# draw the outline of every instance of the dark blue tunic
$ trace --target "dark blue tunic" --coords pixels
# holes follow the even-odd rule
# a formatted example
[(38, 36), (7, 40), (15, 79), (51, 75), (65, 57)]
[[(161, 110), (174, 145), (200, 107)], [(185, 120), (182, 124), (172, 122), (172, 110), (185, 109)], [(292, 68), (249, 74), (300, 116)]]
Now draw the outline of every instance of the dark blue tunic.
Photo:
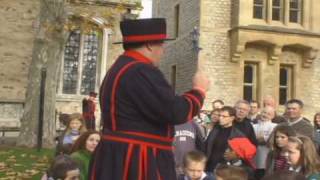
[(176, 95), (164, 77), (160, 70), (152, 65), (150, 60), (138, 52), (132, 51), (127, 51), (117, 59), (108, 72), (102, 84), (100, 92), (100, 102), (102, 114), (103, 128), (103, 135), (102, 140), (97, 147), (92, 159), (90, 178), (96, 180), (123, 180), (127, 179), (134, 180), (155, 180), (159, 179), (167, 180), (176, 179), (174, 160), (172, 149), (172, 143), (174, 130), (173, 126), (177, 124), (181, 124), (191, 120), (199, 111), (203, 105), (204, 93), (194, 89), (185, 93), (181, 96)]

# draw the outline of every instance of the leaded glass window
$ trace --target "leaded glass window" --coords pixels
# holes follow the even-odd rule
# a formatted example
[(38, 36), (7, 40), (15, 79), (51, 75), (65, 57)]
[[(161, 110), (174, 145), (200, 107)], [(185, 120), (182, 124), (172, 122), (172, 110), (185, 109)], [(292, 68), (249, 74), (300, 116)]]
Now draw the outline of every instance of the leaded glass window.
[(287, 101), (287, 100), (292, 98), (292, 83), (293, 85), (292, 78), (292, 67), (290, 66), (282, 66), (280, 67), (279, 78), (279, 103), (280, 105), (284, 105)]
[(301, 21), (301, 12), (302, 4), (301, 0), (290, 0), (290, 5), (289, 3), (290, 8), (289, 17), (289, 21), (295, 23), (300, 23)]
[(63, 78), (63, 93), (66, 94), (76, 94), (77, 90), (78, 74), (79, 74), (78, 70), (79, 64), (80, 44), (80, 32), (81, 31), (77, 30), (71, 32), (67, 43), (65, 47), (64, 56)]
[(98, 55), (98, 44), (99, 44), (97, 35), (93, 33), (84, 36), (84, 48), (82, 68), (83, 69), (82, 73), (81, 84), (81, 88), (80, 90), (81, 94), (89, 94), (90, 91), (94, 91), (95, 87), (96, 79), (96, 67)]
[(282, 19), (282, 5), (283, 7), (282, 2), (284, 1), (280, 0), (273, 0), (272, 3), (272, 20), (279, 21)]
[(244, 67), (244, 74), (243, 91), (243, 99), (247, 100), (248, 101), (256, 100), (257, 98), (257, 74), (257, 64), (251, 63), (246, 63)]
[(265, 9), (264, 2), (266, 0), (254, 0), (253, 14), (253, 18), (260, 19), (264, 19), (265, 17), (265, 12), (264, 14)]
[(89, 33), (82, 33), (79, 29), (71, 32), (67, 43), (66, 44), (64, 54), (63, 75), (62, 94), (77, 94), (86, 95), (90, 92), (95, 90), (96, 85), (97, 69), (97, 64), (99, 56), (99, 36), (97, 32), (93, 31)]

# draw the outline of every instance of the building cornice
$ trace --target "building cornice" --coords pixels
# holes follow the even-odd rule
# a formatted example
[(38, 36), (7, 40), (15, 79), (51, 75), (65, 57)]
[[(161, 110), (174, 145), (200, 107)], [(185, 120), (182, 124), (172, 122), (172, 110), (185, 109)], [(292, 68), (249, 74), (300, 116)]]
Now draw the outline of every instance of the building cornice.
[(118, 7), (120, 5), (124, 7), (125, 8), (134, 9), (132, 10), (137, 10), (141, 9), (141, 3), (137, 2), (133, 3), (127, 2), (113, 2), (102, 0), (69, 0), (67, 1), (71, 4), (89, 5), (101, 6)]
[(298, 29), (290, 29), (278, 27), (274, 27), (254, 25), (248, 26), (238, 26), (233, 28), (229, 30), (231, 41), (231, 62), (240, 62), (242, 54), (245, 50), (247, 44), (257, 44), (262, 45), (269, 48), (269, 55), (268, 64), (274, 64), (278, 61), (280, 56), (283, 51), (283, 48), (287, 47), (293, 49), (299, 49), (303, 51), (303, 60), (302, 65), (306, 68), (310, 67), (315, 59), (317, 54), (319, 50), (318, 48), (320, 44), (320, 34), (312, 32), (302, 30)]
[(295, 29), (287, 28), (272, 26), (253, 25), (248, 25), (250, 26), (236, 26), (230, 29), (229, 32), (241, 30), (249, 30), (266, 32), (279, 33), (291, 34), (298, 35), (309, 36), (316, 37), (320, 37), (320, 33), (317, 33), (304, 30), (300, 29)]

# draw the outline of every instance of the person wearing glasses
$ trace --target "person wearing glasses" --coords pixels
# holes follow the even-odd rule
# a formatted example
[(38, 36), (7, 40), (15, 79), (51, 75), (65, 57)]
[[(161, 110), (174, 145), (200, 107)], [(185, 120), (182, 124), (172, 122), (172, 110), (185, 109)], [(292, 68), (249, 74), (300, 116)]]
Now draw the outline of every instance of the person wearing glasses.
[(253, 171), (251, 170), (255, 168), (253, 161), (256, 151), (256, 146), (238, 129), (233, 125), (236, 118), (236, 110), (232, 107), (228, 106), (224, 106), (220, 111), (219, 120), (219, 125), (214, 127), (214, 128), (210, 133), (205, 143), (205, 152), (208, 158), (206, 166), (206, 171), (213, 172), (218, 164), (225, 164), (237, 166), (246, 168), (251, 176), (253, 176)]
[(244, 100), (240, 100), (235, 103), (236, 114), (236, 118), (234, 122), (235, 127), (241, 131), (253, 144), (257, 146), (258, 144), (258, 142), (250, 119), (248, 119), (248, 117), (250, 109), (250, 105), (248, 101)]

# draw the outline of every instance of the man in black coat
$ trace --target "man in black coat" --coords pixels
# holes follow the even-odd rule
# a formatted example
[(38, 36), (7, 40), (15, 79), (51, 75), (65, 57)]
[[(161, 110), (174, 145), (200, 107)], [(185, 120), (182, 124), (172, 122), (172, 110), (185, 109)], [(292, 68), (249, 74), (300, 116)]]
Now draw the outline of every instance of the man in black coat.
[(104, 121), (102, 139), (96, 149), (91, 164), (90, 179), (93, 180), (143, 180), (154, 180), (167, 179), (174, 180), (176, 177), (172, 147), (174, 129), (174, 125), (184, 123), (192, 120), (193, 116), (199, 113), (208, 87), (208, 79), (200, 73), (196, 73), (193, 80), (193, 86), (191, 90), (186, 92), (180, 96), (175, 94), (172, 88), (165, 79), (162, 73), (157, 67), (164, 52), (164, 40), (166, 40), (166, 20), (162, 18), (152, 19), (128, 20), (121, 22), (120, 26), (123, 37), (123, 45), (125, 52), (115, 62), (109, 70), (102, 84), (100, 91), (100, 102), (102, 114), (102, 121)]
[(258, 144), (255, 133), (253, 127), (251, 123), (251, 120), (247, 118), (250, 110), (250, 103), (245, 100), (240, 100), (235, 103), (236, 114), (236, 118), (234, 124), (234, 126), (238, 129), (255, 145), (257, 145)]

